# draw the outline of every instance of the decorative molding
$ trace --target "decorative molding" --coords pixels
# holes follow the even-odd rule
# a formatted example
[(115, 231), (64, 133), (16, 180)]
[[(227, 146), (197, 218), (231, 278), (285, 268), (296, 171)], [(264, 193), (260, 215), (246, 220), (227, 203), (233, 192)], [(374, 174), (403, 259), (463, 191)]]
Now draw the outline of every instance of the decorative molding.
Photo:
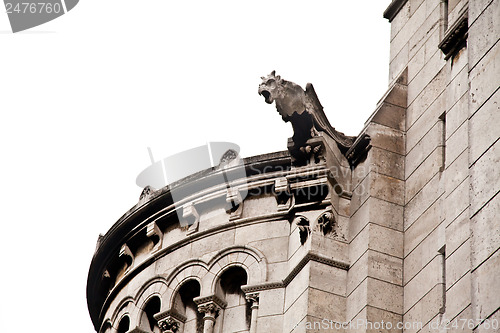
[(457, 53), (460, 49), (466, 45), (466, 41), (468, 36), (468, 11), (466, 5), (459, 17), (452, 26), (448, 28), (446, 33), (443, 39), (438, 46), (441, 49), (445, 56), (445, 60), (447, 60), (452, 56)]
[(163, 233), (155, 222), (152, 222), (147, 225), (146, 229), (146, 233), (147, 237), (151, 239), (153, 242), (153, 247), (151, 251), (152, 252), (154, 252), (160, 249), (161, 249), (162, 245), (163, 237)]
[(223, 309), (227, 306), (226, 302), (215, 295), (211, 295), (207, 296), (203, 296), (195, 297), (193, 300), (196, 305), (201, 306), (201, 305), (214, 304)]
[(402, 8), (407, 2), (407, 0), (393, 0), (386, 9), (383, 14), (383, 17), (389, 20), (389, 22), (393, 22), (392, 21), (400, 11)]
[(284, 286), (287, 286), (295, 277), (309, 261), (314, 261), (319, 262), (325, 264), (329, 266), (336, 267), (340, 269), (347, 270), (349, 269), (349, 265), (331, 258), (326, 257), (313, 252), (308, 252), (294, 268), (289, 274), (283, 281)]
[(274, 282), (266, 282), (261, 284), (255, 285), (245, 285), (241, 287), (241, 290), (246, 293), (257, 292), (259, 291), (270, 290), (284, 287), (283, 281), (276, 281)]
[(286, 287), (305, 266), (309, 261), (314, 261), (325, 264), (329, 266), (338, 268), (347, 271), (349, 268), (349, 264), (324, 256), (318, 254), (310, 251), (305, 255), (286, 277), (282, 281), (268, 282), (260, 284), (254, 285), (246, 285), (241, 287), (242, 291), (246, 293), (249, 293)]
[(144, 187), (143, 191), (141, 193), (139, 198), (139, 202), (143, 201), (147, 201), (152, 196), (154, 191), (156, 191), (152, 187), (148, 185), (149, 186)]
[(186, 322), (187, 318), (183, 315), (178, 313), (174, 310), (172, 309), (170, 309), (163, 312), (158, 313), (152, 316), (159, 322), (167, 318), (173, 318), (178, 321), (182, 323)]

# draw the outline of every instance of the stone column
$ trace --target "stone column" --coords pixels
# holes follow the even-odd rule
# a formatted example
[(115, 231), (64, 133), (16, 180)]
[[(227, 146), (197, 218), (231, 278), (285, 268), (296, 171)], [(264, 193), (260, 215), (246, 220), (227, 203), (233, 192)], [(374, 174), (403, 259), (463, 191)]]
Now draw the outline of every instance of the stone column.
[(213, 301), (207, 303), (201, 304), (197, 307), (199, 312), (204, 314), (203, 321), (204, 319), (203, 332), (204, 333), (213, 333), (216, 318), (218, 315), (221, 308), (214, 302)]
[(257, 322), (259, 303), (259, 293), (257, 292), (251, 292), (253, 293), (249, 293), (245, 294), (247, 301), (251, 303), (251, 318), (250, 329), (250, 333), (256, 333), (257, 331)]
[(158, 321), (159, 328), (161, 329), (162, 333), (177, 333), (179, 329), (180, 325), (180, 324), (177, 320), (170, 316), (169, 316), (164, 319)]

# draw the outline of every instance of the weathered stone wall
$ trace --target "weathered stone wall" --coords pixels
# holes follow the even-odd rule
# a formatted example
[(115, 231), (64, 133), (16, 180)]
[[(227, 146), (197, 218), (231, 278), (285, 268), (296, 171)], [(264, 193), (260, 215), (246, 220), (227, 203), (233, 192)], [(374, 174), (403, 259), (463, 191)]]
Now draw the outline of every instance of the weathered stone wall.
[[(497, 215), (500, 213), (497, 196), (500, 186), (498, 182), (499, 153), (497, 146), (500, 135), (499, 122), (498, 92), (500, 73), (497, 48), (500, 34), (499, 16), (499, 1), (460, 1), (419, 0), (407, 1), (392, 20), (391, 31), (390, 80), (395, 80), (401, 71), (408, 70), (408, 105), (406, 113), (404, 228), (404, 322), (422, 322), (426, 332), (430, 321), (445, 325), (446, 321), (472, 320), (474, 324), (463, 329), (460, 321), (460, 331), (482, 331), (481, 320), (498, 318), (499, 299), (491, 296), (500, 289), (498, 274), (500, 267), (499, 261), (500, 233)], [(467, 24), (468, 34), (466, 45), (450, 34), (460, 35), (459, 25), (464, 19)], [(458, 40), (456, 49), (448, 54), (442, 46), (446, 40)], [(419, 329), (409, 328), (404, 332), (415, 332)]]
[[(89, 308), (97, 330), (105, 333), (146, 332), (339, 332), (496, 332), (492, 325), (500, 320), (500, 198), (500, 147), (499, 66), (500, 0), (394, 0), (384, 15), (391, 21), (390, 85), (360, 134), (372, 138), (366, 155), (360, 154), (355, 166), (341, 152), (333, 139), (321, 131), (306, 142), (320, 148), (308, 163), (296, 164), (286, 151), (247, 159), (249, 174), (225, 184), (222, 177), (222, 169), (214, 169), (187, 178), (178, 184), (181, 194), (174, 205), (168, 187), (146, 195), (103, 237), (98, 245), (89, 276)], [(241, 284), (231, 285), (231, 278)], [(189, 291), (182, 289), (191, 282)]]
[[(382, 99), (377, 109), (367, 122), (363, 132), (371, 136), (371, 147), (365, 160), (358, 164), (353, 171), (353, 193), (350, 205), (349, 238), (349, 257), (350, 265), (347, 282), (347, 312), (346, 321), (361, 323), (365, 321), (376, 323), (390, 322), (394, 331), (402, 331), (396, 329), (398, 323), (402, 322), (403, 308), (403, 290), (402, 286), (403, 268), (403, 228), (405, 143), (404, 138), (404, 125), (407, 89), (406, 84), (406, 73), (403, 73)], [(358, 332), (370, 331), (368, 326), (356, 324), (348, 330)]]
[[(487, 318), (500, 320), (500, 299), (498, 295), (500, 288), (500, 197), (499, 193), (500, 185), (499, 169), (500, 163), (500, 95), (499, 91), (500, 81), (500, 22), (500, 0), (491, 1), (473, 1), (469, 3), (468, 71), (469, 75), (468, 128), (469, 153), (468, 157), (469, 177), (469, 194), (470, 206), (469, 211), (471, 236), (469, 241), (471, 249), (470, 260), (471, 264), (470, 273), (472, 300), (470, 313), (471, 318)], [(474, 331), (481, 332), (491, 332), (487, 328), (487, 322), (484, 323)]]

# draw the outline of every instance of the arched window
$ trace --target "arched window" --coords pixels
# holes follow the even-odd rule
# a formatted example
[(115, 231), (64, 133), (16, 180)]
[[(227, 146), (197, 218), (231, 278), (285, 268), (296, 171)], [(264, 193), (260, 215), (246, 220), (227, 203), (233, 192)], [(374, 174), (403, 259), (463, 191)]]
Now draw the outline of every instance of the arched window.
[(98, 332), (103, 333), (111, 333), (112, 327), (111, 323), (108, 321), (106, 322), (102, 325), (102, 326), (100, 331)]
[(175, 296), (173, 308), (179, 314), (187, 318), (184, 324), (184, 333), (199, 333), (203, 332), (203, 315), (199, 313), (197, 309), (197, 305), (194, 303), (193, 298), (200, 296), (200, 290), (201, 290), (199, 282), (195, 280), (189, 280), (182, 285), (179, 289)]
[(130, 319), (128, 316), (124, 316), (120, 321), (120, 322), (118, 326), (117, 333), (126, 333), (130, 328)]
[(154, 315), (160, 312), (161, 306), (161, 302), (159, 296), (152, 296), (148, 301), (143, 309), (140, 321), (140, 328), (148, 332), (158, 333), (162, 332), (158, 326), (156, 319), (154, 319)]
[(227, 302), (227, 305), (223, 312), (223, 317), (221, 321), (217, 321), (217, 325), (220, 332), (227, 333), (247, 331), (250, 327), (251, 309), (246, 300), (244, 292), (241, 290), (241, 286), (247, 284), (247, 273), (243, 268), (235, 266), (228, 269), (221, 275), (217, 285), (216, 295)]

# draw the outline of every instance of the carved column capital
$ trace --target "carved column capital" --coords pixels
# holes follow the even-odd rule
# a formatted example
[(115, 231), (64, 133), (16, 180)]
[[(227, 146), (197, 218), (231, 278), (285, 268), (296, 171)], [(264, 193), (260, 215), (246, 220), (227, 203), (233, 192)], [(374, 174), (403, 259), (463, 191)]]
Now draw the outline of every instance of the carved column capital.
[(258, 308), (259, 304), (259, 292), (250, 292), (252, 293), (247, 293), (245, 296), (247, 301), (251, 303), (251, 308)]
[(210, 303), (206, 303), (198, 305), (198, 311), (203, 314), (204, 314), (204, 319), (207, 319), (215, 321), (215, 319), (218, 315), (221, 309), (221, 307), (214, 302), (208, 302)]
[(246, 299), (251, 303), (251, 318), (250, 329), (250, 333), (256, 333), (257, 331), (258, 307), (259, 309), (259, 292), (250, 292), (245, 294)]
[(163, 333), (175, 333), (179, 330), (182, 325), (186, 320), (187, 318), (171, 309), (158, 313), (153, 316), (162, 332)]
[(163, 333), (177, 333), (179, 329), (181, 323), (171, 316), (167, 316), (167, 317), (163, 319), (158, 321), (159, 328), (161, 329)]
[(216, 318), (220, 312), (228, 304), (213, 294), (209, 296), (197, 297), (192, 300), (198, 305), (198, 311), (204, 315), (204, 320), (209, 320), (215, 322), (215, 318)]

